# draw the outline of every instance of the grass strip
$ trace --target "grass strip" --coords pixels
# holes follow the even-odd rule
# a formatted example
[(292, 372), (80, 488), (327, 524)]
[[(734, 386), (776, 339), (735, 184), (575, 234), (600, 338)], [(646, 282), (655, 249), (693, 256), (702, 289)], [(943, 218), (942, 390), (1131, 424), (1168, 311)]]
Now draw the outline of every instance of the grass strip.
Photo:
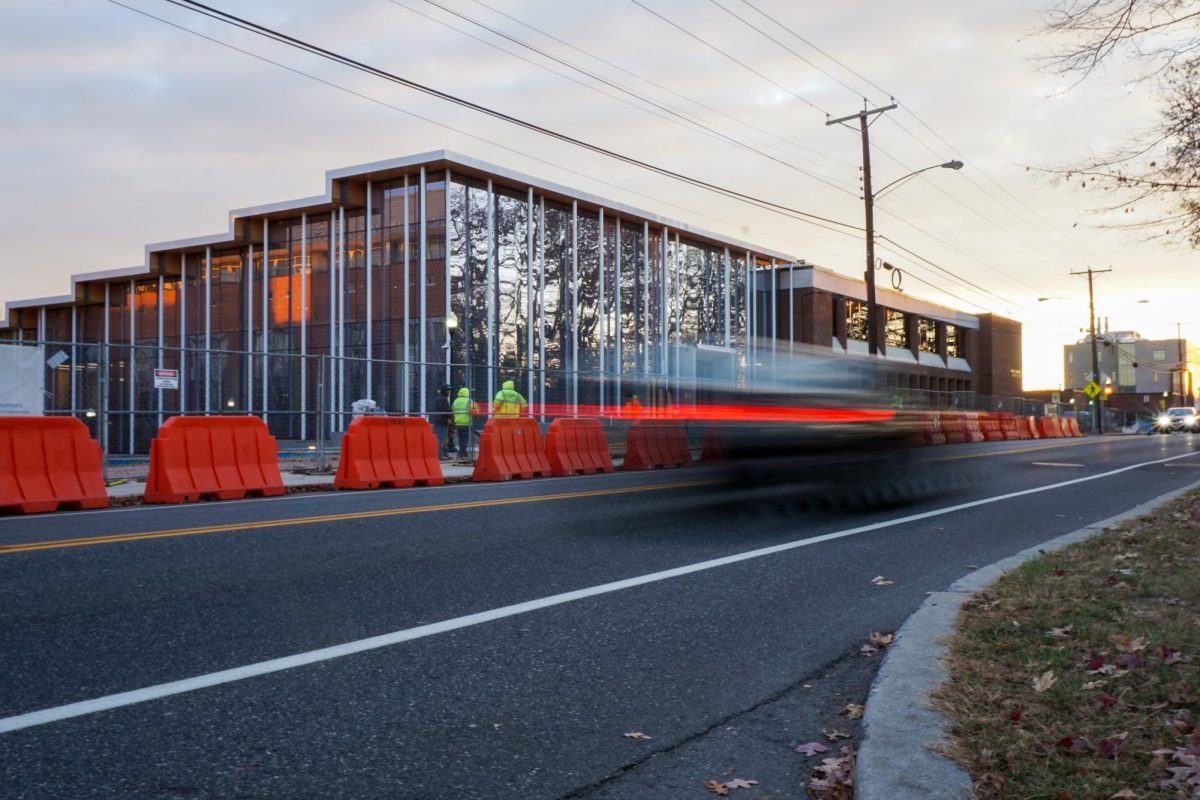
[(1200, 527), (1200, 491), (1195, 491), (1085, 541), (1029, 561), (965, 603), (947, 649), (948, 680), (934, 693), (933, 707), (949, 718), (951, 740), (944, 752), (971, 773), (977, 799), (1116, 800), (1155, 798), (1200, 798)]

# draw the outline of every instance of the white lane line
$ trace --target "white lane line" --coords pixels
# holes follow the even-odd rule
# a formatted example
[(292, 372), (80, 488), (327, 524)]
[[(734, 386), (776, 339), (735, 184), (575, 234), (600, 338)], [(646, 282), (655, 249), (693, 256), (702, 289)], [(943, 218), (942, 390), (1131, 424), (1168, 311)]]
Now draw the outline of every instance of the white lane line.
[(1078, 463), (1052, 462), (1035, 461), (1030, 463), (1033, 465), (1057, 467), (1082, 467), (1085, 465)]
[(361, 653), (576, 601), (671, 579), (825, 542), (953, 513), (1018, 497), (1054, 490), (1196, 455), (1200, 450), (1127, 466), (1093, 475), (977, 500), (754, 550), (519, 603), (429, 624), (301, 653), (92, 699), (25, 713), (0, 719), (0, 734), (83, 716)]

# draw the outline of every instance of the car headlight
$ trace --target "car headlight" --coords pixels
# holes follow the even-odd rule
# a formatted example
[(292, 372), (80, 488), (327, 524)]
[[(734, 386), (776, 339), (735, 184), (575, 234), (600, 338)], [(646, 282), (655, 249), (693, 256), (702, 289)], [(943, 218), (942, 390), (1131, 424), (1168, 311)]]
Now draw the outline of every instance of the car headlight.
[(1156, 417), (1156, 424), (1161, 427), (1169, 427), (1171, 424), (1171, 419), (1169, 415), (1163, 414)]
[(1184, 421), (1186, 426), (1191, 427), (1196, 427), (1199, 422), (1200, 424), (1200, 418), (1195, 415), (1189, 415)]

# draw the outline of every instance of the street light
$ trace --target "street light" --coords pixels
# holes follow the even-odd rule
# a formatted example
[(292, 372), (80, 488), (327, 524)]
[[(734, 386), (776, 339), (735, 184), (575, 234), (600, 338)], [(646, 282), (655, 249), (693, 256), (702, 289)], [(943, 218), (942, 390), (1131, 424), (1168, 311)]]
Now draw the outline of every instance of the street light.
[(865, 278), (867, 293), (867, 334), (869, 353), (873, 356), (878, 354), (877, 327), (876, 287), (874, 274), (875, 260), (874, 203), (880, 196), (904, 182), (917, 175), (930, 170), (939, 168), (959, 170), (963, 167), (963, 161), (953, 160), (916, 170), (887, 184), (877, 192), (872, 191), (869, 161), (866, 157), (866, 146), (864, 140), (864, 196), (867, 258)]

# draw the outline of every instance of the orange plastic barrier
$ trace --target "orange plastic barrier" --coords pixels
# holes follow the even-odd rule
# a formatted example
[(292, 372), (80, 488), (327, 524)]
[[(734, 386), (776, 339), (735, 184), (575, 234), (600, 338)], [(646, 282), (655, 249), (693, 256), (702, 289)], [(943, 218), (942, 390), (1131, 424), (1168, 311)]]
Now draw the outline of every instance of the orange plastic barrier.
[(1041, 438), (1062, 438), (1063, 434), (1060, 425), (1060, 421), (1058, 417), (1044, 416), (1038, 419), (1039, 433)]
[(1075, 437), (1082, 437), (1083, 434), (1080, 428), (1078, 418), (1075, 417), (1065, 418), (1070, 436)]
[(108, 507), (108, 499), (103, 480), (101, 451), (84, 424), (73, 416), (0, 416), (0, 513), (43, 513), (61, 508), (84, 509)]
[(1001, 433), (1004, 440), (1016, 440), (1027, 438), (1027, 431), (1022, 430), (1023, 427), (1019, 418), (1011, 414), (1000, 414), (998, 416)]
[(928, 445), (942, 445), (947, 443), (947, 439), (942, 429), (939, 414), (935, 412), (923, 415), (923, 418), (920, 424), (920, 433), (923, 444)]
[(976, 413), (967, 413), (963, 415), (964, 417), (964, 426), (966, 441), (974, 443), (984, 441), (984, 436), (980, 426), (980, 414)]
[(1028, 439), (1036, 439), (1040, 438), (1038, 422), (1037, 421), (1037, 417), (1032, 416), (1022, 417), (1025, 426), (1029, 433)]
[(559, 418), (552, 422), (546, 440), (546, 457), (553, 475), (558, 476), (612, 472), (614, 468), (605, 433), (598, 419), (584, 418)]
[(942, 412), (940, 415), (940, 428), (947, 444), (960, 444), (967, 442), (966, 431), (966, 424), (964, 416), (960, 413), (954, 412)]
[(504, 481), (516, 477), (527, 478), (550, 475), (551, 469), (544, 448), (543, 437), (536, 421), (529, 417), (501, 418), (489, 419), (479, 440), (479, 454), (472, 477), (472, 481)]
[(675, 420), (643, 420), (632, 422), (627, 436), (626, 451), (623, 470), (636, 470), (690, 466), (693, 462), (687, 439), (686, 432), (681, 421)]
[(437, 454), (437, 441), (428, 422), (421, 418), (367, 415), (353, 419), (342, 438), (341, 454), (333, 486), (338, 489), (408, 488), (416, 484), (427, 486), (442, 485), (444, 480)]
[(985, 413), (978, 416), (978, 422), (983, 440), (988, 442), (1001, 441), (1005, 441), (1006, 437), (1001, 426), (1001, 415), (989, 413)]
[(271, 496), (284, 494), (284, 487), (279, 468), (276, 442), (261, 419), (254, 416), (177, 416), (169, 419), (161, 426), (151, 443), (149, 475), (144, 495), (145, 503), (170, 503), (193, 502), (205, 497), (220, 499), (234, 499), (248, 496)]

